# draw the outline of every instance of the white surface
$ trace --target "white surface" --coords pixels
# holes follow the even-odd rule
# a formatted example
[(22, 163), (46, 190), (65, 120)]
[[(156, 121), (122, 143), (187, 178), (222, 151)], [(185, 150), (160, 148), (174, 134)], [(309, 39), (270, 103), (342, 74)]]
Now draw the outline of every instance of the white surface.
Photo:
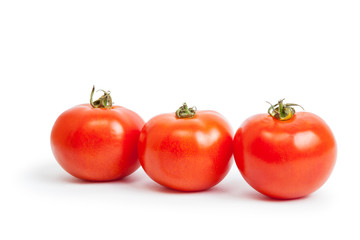
[[(14, 1), (0, 1), (0, 69), (2, 110), (0, 119), (1, 127), (1, 182), (2, 196), (0, 200), (1, 239), (255, 239), (358, 239), (360, 165), (359, 148), (359, 88), (356, 84), (360, 77), (360, 1), (196, 1)], [(331, 178), (320, 190), (306, 198), (292, 201), (275, 201), (264, 197), (253, 190), (245, 183), (234, 164), (229, 175), (217, 187), (205, 192), (185, 194), (167, 190), (152, 182), (141, 169), (125, 180), (108, 183), (84, 183), (73, 178), (61, 169), (51, 153), (49, 138), (52, 125), (60, 113), (77, 104), (88, 102), (92, 84), (111, 91), (115, 103), (136, 111), (146, 120), (157, 114), (175, 111), (184, 101), (201, 109), (212, 109), (224, 114), (235, 130), (247, 117), (267, 110), (266, 100), (275, 102), (284, 96), (289, 102), (296, 102), (325, 119), (335, 134), (338, 144), (338, 160)]]

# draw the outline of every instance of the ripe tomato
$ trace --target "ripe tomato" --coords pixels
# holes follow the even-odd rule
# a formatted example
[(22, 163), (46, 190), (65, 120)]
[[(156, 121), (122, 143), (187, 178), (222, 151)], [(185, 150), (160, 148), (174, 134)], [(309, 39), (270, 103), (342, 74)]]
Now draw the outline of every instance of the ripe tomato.
[(150, 178), (162, 185), (176, 190), (185, 191), (198, 191), (207, 189), (219, 183), (227, 174), (232, 164), (231, 158), (232, 154), (232, 132), (231, 128), (224, 118), (218, 113), (213, 111), (197, 111), (193, 108), (187, 108), (186, 102), (175, 114), (173, 113), (158, 115), (145, 124), (140, 135), (138, 147), (139, 158), (141, 165)]
[(245, 180), (256, 190), (270, 197), (282, 199), (289, 199), (302, 197), (313, 192), (323, 185), (329, 176), (334, 166), (336, 158), (336, 143), (333, 135), (330, 129), (324, 121), (316, 115), (308, 112), (300, 112), (295, 114), (295, 110), (291, 107), (297, 104), (284, 104), (281, 99), (275, 106), (270, 107), (269, 111), (270, 115), (266, 114), (259, 114), (247, 119), (237, 131), (234, 138), (234, 155), (236, 163)]
[(137, 143), (140, 132), (144, 122), (137, 114), (130, 110), (119, 106), (112, 106), (112, 101), (109, 92), (104, 91), (104, 95), (98, 100), (93, 102), (92, 98), (94, 91), (94, 87), (91, 94), (91, 104), (82, 104), (74, 107), (66, 111), (59, 116), (54, 125), (51, 134), (51, 145), (54, 156), (59, 163), (67, 172), (76, 177), (81, 179), (93, 181), (106, 181), (118, 179), (126, 176), (132, 173), (140, 166), (137, 155)]

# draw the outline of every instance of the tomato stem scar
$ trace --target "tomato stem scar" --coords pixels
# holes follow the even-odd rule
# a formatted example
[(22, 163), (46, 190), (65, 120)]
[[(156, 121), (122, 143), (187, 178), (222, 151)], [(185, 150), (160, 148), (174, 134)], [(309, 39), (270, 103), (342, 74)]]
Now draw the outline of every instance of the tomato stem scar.
[(190, 108), (189, 109), (186, 103), (182, 103), (184, 104), (180, 107), (179, 108), (175, 113), (178, 119), (179, 118), (191, 118), (195, 116), (196, 112), (196, 110), (197, 110), (195, 106)]
[(271, 105), (269, 109), (268, 110), (268, 114), (275, 118), (276, 119), (282, 121), (290, 120), (294, 115), (295, 114), (295, 110), (293, 107), (293, 106), (297, 106), (302, 108), (303, 110), (305, 109), (301, 106), (297, 104), (289, 103), (285, 104), (282, 102), (286, 99), (280, 99), (277, 104), (273, 105), (269, 102), (266, 103), (269, 103)]
[(95, 86), (93, 86), (90, 97), (90, 105), (94, 108), (112, 108), (112, 103), (113, 105), (112, 99), (110, 95), (111, 92), (109, 91), (105, 91), (101, 89), (96, 91), (102, 91), (104, 94), (98, 99), (94, 101), (93, 102), (93, 97), (95, 90)]

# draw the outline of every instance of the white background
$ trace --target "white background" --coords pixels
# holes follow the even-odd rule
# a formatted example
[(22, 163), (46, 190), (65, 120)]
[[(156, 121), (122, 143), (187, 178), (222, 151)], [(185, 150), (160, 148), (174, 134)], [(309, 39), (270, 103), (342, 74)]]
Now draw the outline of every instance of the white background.
[[(359, 119), (359, 88), (356, 84), (360, 78), (360, 1), (340, 1), (323, 0), (281, 1), (277, 0), (227, 1), (172, 0), (92, 1), (63, 0), (59, 1), (2, 1), (0, 5), (1, 155), (0, 239), (284, 239), (359, 239), (360, 194)], [(92, 84), (99, 88), (111, 91), (114, 102), (137, 112), (146, 120), (158, 114), (175, 111), (184, 101), (201, 109), (213, 109), (225, 115), (235, 131), (248, 116), (267, 111), (267, 101), (275, 102), (281, 98), (303, 105), (305, 109), (322, 117), (334, 131), (338, 145), (338, 160), (331, 177), (320, 190), (305, 198), (289, 201), (276, 201), (262, 196), (247, 185), (234, 164), (230, 173), (220, 184), (208, 191), (196, 193), (181, 193), (167, 190), (152, 182), (140, 169), (124, 180), (107, 183), (88, 183), (77, 180), (62, 170), (53, 157), (49, 142), (52, 125), (60, 113), (75, 105), (88, 102)]]

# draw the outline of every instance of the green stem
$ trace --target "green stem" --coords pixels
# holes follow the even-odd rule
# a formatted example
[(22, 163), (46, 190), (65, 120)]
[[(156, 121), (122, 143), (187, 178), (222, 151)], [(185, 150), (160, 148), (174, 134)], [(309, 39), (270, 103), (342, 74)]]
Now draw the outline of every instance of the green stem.
[(112, 103), (113, 105), (112, 99), (110, 95), (110, 91), (107, 91), (107, 92), (101, 89), (97, 91), (102, 91), (104, 94), (98, 99), (94, 101), (93, 100), (93, 96), (95, 91), (95, 87), (93, 86), (91, 93), (90, 100), (90, 105), (94, 108), (108, 108), (108, 109), (112, 108)]
[(286, 114), (283, 102), (285, 100), (283, 99), (278, 101), (279, 109), (279, 113), (281, 118), (285, 118), (286, 116)]
[(276, 119), (279, 120), (284, 121), (289, 120), (293, 117), (295, 113), (295, 108), (294, 110), (293, 106), (297, 106), (302, 108), (303, 110), (305, 109), (301, 106), (297, 104), (288, 103), (286, 104), (283, 103), (284, 99), (280, 99), (277, 104), (273, 105), (272, 104), (268, 102), (271, 105), (269, 109), (268, 110), (269, 115), (270, 115)]
[(187, 104), (185, 102), (176, 112), (177, 119), (178, 118), (191, 118), (195, 116), (196, 112), (196, 107), (194, 107), (188, 108)]

